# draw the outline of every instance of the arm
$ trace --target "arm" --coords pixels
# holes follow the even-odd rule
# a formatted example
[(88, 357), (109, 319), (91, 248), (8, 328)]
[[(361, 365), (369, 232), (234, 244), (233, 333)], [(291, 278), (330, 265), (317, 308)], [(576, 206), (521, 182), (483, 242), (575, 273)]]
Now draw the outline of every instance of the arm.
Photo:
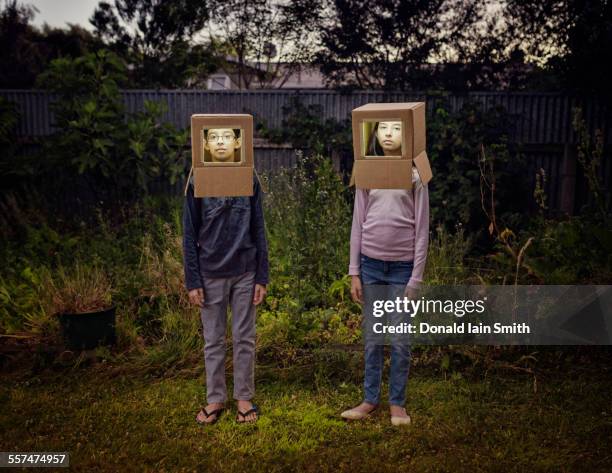
[(200, 225), (200, 201), (194, 197), (193, 183), (189, 182), (183, 206), (183, 258), (185, 278), (185, 286), (188, 291), (203, 287), (201, 280), (200, 273), (198, 253), (198, 236)]
[(407, 285), (407, 288), (418, 289), (421, 285), (427, 257), (429, 238), (429, 202), (428, 187), (419, 182), (414, 188), (415, 230), (415, 245), (412, 275)]
[(360, 272), (360, 257), (362, 233), (362, 226), (365, 219), (365, 213), (368, 197), (367, 190), (356, 188), (354, 206), (353, 217), (350, 240), (350, 252), (349, 275), (354, 276), (359, 276)]
[(266, 238), (262, 199), (262, 192), (258, 179), (254, 179), (254, 194), (251, 198), (251, 231), (257, 250), (257, 262), (255, 280), (255, 284), (266, 285), (269, 281), (269, 268), (267, 242)]

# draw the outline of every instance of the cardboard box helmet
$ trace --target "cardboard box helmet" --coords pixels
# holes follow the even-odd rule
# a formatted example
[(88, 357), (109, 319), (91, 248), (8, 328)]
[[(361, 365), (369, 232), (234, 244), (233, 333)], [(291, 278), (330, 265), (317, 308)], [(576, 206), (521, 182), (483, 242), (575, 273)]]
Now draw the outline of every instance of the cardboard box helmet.
[(253, 195), (253, 175), (254, 171), (253, 140), (253, 116), (248, 114), (193, 114), (191, 118), (191, 135), (192, 167), (189, 175), (193, 174), (194, 192), (194, 197), (224, 197), (247, 196)]
[(409, 102), (407, 103), (370, 103), (352, 110), (352, 122), (354, 162), (350, 185), (366, 189), (412, 189), (412, 170), (413, 162), (424, 185), (432, 179), (432, 173), (426, 152), (425, 102)]

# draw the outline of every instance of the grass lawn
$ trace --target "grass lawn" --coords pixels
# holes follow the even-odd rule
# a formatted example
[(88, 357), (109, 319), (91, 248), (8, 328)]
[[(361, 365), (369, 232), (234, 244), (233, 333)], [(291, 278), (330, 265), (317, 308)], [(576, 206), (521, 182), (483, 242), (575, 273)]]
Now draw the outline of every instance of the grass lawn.
[(213, 426), (200, 426), (193, 421), (199, 405), (204, 402), (203, 375), (163, 377), (131, 373), (118, 374), (102, 364), (54, 372), (48, 371), (26, 377), (22, 374), (5, 376), (0, 389), (1, 451), (70, 451), (72, 471), (333, 471), (367, 472), (396, 471), (612, 471), (612, 377), (587, 372), (578, 376), (559, 370), (539, 377), (536, 386), (532, 376), (509, 373), (471, 379), (456, 374), (445, 379), (440, 374), (411, 373), (408, 406), (413, 422), (409, 427), (397, 428), (391, 426), (386, 405), (371, 419), (361, 423), (345, 423), (337, 414), (360, 399), (360, 383), (333, 378), (304, 383), (268, 374), (259, 376), (256, 401), (263, 412), (257, 425), (236, 425), (234, 406)]

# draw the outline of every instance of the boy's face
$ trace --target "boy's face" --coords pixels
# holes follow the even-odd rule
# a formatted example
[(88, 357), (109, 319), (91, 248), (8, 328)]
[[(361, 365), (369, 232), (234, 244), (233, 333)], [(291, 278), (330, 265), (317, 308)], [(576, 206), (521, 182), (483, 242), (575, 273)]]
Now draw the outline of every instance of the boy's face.
[(379, 122), (377, 130), (377, 139), (385, 154), (398, 151), (401, 147), (402, 139), (402, 121), (389, 121), (387, 122)]
[(206, 136), (206, 140), (204, 145), (206, 150), (209, 151), (214, 162), (232, 162), (234, 159), (234, 151), (240, 148), (240, 138), (236, 138), (234, 130), (229, 128), (225, 129), (209, 129)]

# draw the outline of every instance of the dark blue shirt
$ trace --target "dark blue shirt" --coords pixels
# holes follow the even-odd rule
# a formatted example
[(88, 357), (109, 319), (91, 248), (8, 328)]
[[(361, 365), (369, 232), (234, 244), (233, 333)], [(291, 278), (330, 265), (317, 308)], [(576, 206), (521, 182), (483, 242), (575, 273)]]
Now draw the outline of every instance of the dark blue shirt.
[(189, 182), (183, 210), (183, 248), (185, 279), (185, 287), (189, 290), (203, 287), (201, 277), (223, 278), (241, 275), (248, 271), (255, 271), (255, 283), (264, 285), (268, 283), (268, 255), (262, 204), (262, 191), (258, 180), (254, 175), (253, 196), (237, 197), (213, 197), (195, 198), (192, 178)]

